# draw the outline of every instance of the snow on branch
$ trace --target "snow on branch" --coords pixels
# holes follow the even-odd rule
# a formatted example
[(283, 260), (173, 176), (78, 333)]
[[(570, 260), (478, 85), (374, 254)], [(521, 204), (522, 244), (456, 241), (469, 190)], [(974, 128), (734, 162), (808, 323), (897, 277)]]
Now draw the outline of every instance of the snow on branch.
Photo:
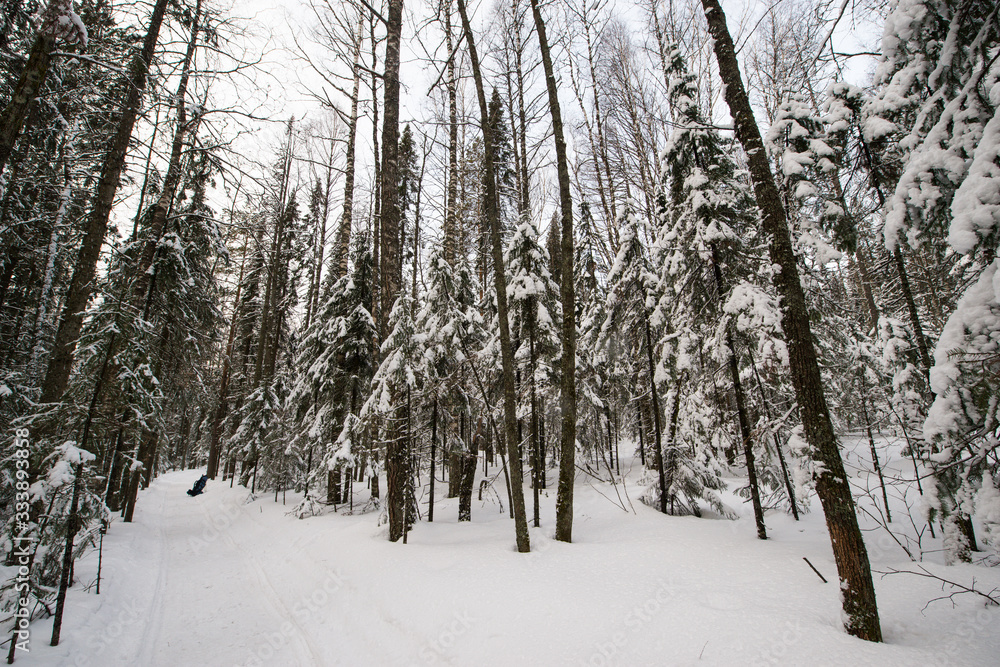
[(85, 48), (88, 43), (88, 31), (81, 18), (73, 9), (73, 0), (51, 0), (44, 8), (40, 9), (36, 19), (39, 25), (39, 33), (51, 35), (54, 39), (63, 41), (70, 44), (77, 43)]

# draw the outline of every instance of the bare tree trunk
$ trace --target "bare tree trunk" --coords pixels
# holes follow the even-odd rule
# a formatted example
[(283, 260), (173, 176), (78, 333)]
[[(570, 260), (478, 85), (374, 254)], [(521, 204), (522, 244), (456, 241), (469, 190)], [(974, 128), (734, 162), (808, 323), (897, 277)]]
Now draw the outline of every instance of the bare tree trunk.
[(82, 475), (83, 463), (81, 462), (76, 465), (70, 511), (67, 521), (67, 526), (60, 579), (56, 602), (50, 646), (55, 646), (59, 645), (66, 594), (71, 582), (71, 573), (73, 562), (73, 545), (74, 539), (80, 527), (80, 520), (78, 515), (79, 499), (82, 483), (81, 479)]
[(39, 92), (46, 78), (55, 44), (55, 38), (49, 30), (42, 29), (37, 36), (30, 52), (28, 60), (16, 84), (10, 101), (4, 109), (0, 121), (0, 174), (2, 174), (22, 129), (31, 104)]
[(522, 458), (517, 433), (517, 421), (515, 391), (515, 365), (509, 326), (505, 271), (501, 241), (496, 175), (493, 151), (495, 147), (478, 55), (464, 0), (457, 0), (470, 57), (480, 110), (480, 121), (483, 134), (485, 173), (484, 177), (486, 218), (490, 229), (494, 284), (497, 305), (503, 384), (504, 422), (504, 438), (509, 457), (511, 502), (515, 523), (515, 532), (518, 551), (524, 553), (531, 551), (523, 492)]
[(444, 224), (444, 258), (450, 265), (454, 266), (458, 251), (457, 207), (458, 189), (458, 122), (457, 99), (456, 56), (453, 41), (451, 17), (451, 5), (449, 0), (444, 7), (445, 17), (445, 36), (448, 60), (447, 67), (447, 88), (449, 115), (448, 128), (448, 168), (445, 217)]
[(111, 511), (118, 511), (120, 508), (120, 487), (123, 474), (122, 458), (124, 455), (124, 421), (128, 414), (123, 412), (115, 439), (115, 445), (111, 455), (111, 464), (106, 486), (105, 499), (105, 503)]
[(354, 55), (354, 74), (348, 130), (343, 201), (343, 210), (338, 233), (335, 268), (336, 272), (335, 279), (347, 275), (353, 215), (357, 129), (361, 74), (360, 60), (363, 37), (364, 18), (362, 12), (359, 16)]
[[(399, 126), (399, 75), (403, 4), (402, 0), (389, 0), (388, 7), (384, 79), (381, 176), (380, 237), (379, 244), (381, 251), (379, 332), (381, 341), (386, 339), (388, 318), (394, 302), (400, 291), (401, 256), (399, 228), (401, 215), (399, 201), (398, 172)], [(402, 537), (405, 529), (405, 511), (408, 465), (405, 436), (401, 429), (403, 403), (398, 395), (393, 398), (395, 414), (390, 423), (386, 454), (387, 502), (390, 541), (396, 541)]]
[(560, 471), (556, 507), (556, 523), (555, 540), (572, 542), (573, 497), (575, 473), (576, 423), (576, 385), (575, 381), (576, 343), (573, 218), (570, 176), (558, 92), (551, 55), (544, 22), (541, 15), (538, 0), (530, 0), (544, 68), (555, 144), (561, 213), (561, 253), (562, 351), (560, 398), (562, 425), (560, 449)]
[(900, 281), (901, 287), (910, 321), (925, 375), (929, 376), (932, 365), (926, 339), (923, 333), (921, 322), (909, 280), (903, 256), (898, 243), (892, 252), (894, 261)]
[(463, 522), (471, 521), (471, 508), (474, 480), (477, 464), (477, 458), (475, 453), (471, 452), (463, 452), (461, 456), (461, 469), (459, 491), (459, 498), (458, 521)]
[(127, 94), (117, 129), (105, 156), (94, 202), (84, 227), (85, 232), (76, 262), (41, 392), (41, 402), (49, 403), (61, 400), (67, 385), (87, 303), (91, 294), (97, 266), (132, 132), (141, 102), (164, 14), (167, 0), (156, 0), (142, 48), (132, 61), (126, 83)]
[[(756, 471), (753, 443), (746, 406), (746, 399), (740, 375), (735, 346), (730, 326), (726, 326), (726, 345), (728, 349), (728, 364), (737, 411), (738, 423), (745, 456), (749, 484), (757, 531), (758, 539), (767, 539), (759, 488)], [(710, 246), (714, 279), (720, 308), (727, 293), (723, 281), (716, 243), (712, 242)]]
[(156, 434), (147, 431), (144, 435), (137, 450), (136, 456), (130, 470), (129, 481), (124, 502), (124, 523), (132, 522), (137, 497), (143, 475), (142, 462), (147, 461), (155, 447)]
[(525, 86), (523, 66), (523, 57), (524, 45), (521, 39), (520, 29), (518, 30), (515, 54), (515, 72), (517, 83), (518, 117), (521, 162), (520, 169), (519, 213), (522, 220), (530, 216), (530, 181), (528, 169), (527, 130), (527, 117), (524, 98)]
[(541, 478), (544, 474), (540, 460), (538, 403), (535, 377), (537, 362), (535, 346), (535, 323), (532, 319), (529, 342), (530, 401), (531, 415), (531, 454), (533, 478), (532, 486), (533, 492), (533, 523), (535, 528), (540, 527), (540, 494)]
[(725, 90), (725, 95), (734, 123), (735, 132), (747, 155), (749, 169), (765, 231), (769, 237), (770, 262), (778, 267), (773, 279), (781, 300), (782, 326), (788, 346), (792, 380), (801, 414), (806, 438), (822, 467), (816, 486), (824, 511), (838, 570), (846, 630), (852, 635), (871, 641), (881, 641), (882, 636), (867, 551), (858, 524), (851, 492), (840, 455), (823, 389), (823, 384), (811, 331), (804, 293), (800, 282), (786, 217), (742, 79), (725, 16), (718, 0), (702, 0)]
[(655, 448), (654, 459), (657, 471), (660, 494), (659, 508), (662, 513), (666, 513), (666, 503), (668, 497), (663, 457), (662, 444), (661, 414), (658, 391), (656, 387), (654, 356), (652, 350), (652, 339), (648, 317), (644, 312), (644, 330), (652, 406), (654, 431), (654, 444)]
[(436, 471), (436, 448), (437, 438), (438, 404), (436, 398), (433, 403), (431, 423), (430, 469), (430, 482), (428, 512), (428, 522), (433, 522), (435, 493)]
[(872, 290), (872, 281), (866, 254), (860, 247), (855, 252), (860, 275), (860, 280), (871, 322), (871, 330), (876, 331), (880, 315), (879, 310), (875, 302)]

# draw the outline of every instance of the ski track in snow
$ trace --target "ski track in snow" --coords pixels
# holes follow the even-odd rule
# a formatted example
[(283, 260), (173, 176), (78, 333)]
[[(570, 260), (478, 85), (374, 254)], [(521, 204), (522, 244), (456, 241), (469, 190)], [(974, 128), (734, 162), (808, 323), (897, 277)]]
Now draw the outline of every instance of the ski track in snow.
[[(156, 568), (156, 582), (149, 604), (149, 614), (143, 628), (139, 645), (142, 651), (140, 660), (141, 664), (149, 665), (153, 664), (153, 651), (158, 642), (162, 627), (163, 602), (168, 590), (167, 584), (170, 568), (170, 564), (167, 545), (167, 524), (161, 521), (158, 525), (159, 545), (159, 561)], [(158, 512), (161, 516), (165, 516), (168, 497), (166, 493), (160, 493), (160, 500)]]
[[(301, 646), (298, 651), (298, 664), (322, 664), (321, 652), (310, 636), (308, 631), (299, 623), (292, 611), (282, 600), (267, 574), (252, 551), (246, 549), (247, 544), (242, 549), (228, 532), (222, 532), (221, 536), (232, 548), (234, 552), (241, 552), (244, 556), (243, 561), (251, 575), (258, 585), (258, 591), (262, 592), (274, 611), (276, 620), (275, 627), (279, 627), (286, 621), (292, 624), (297, 631), (292, 633), (294, 641)], [(201, 505), (207, 521), (211, 519), (206, 507)]]

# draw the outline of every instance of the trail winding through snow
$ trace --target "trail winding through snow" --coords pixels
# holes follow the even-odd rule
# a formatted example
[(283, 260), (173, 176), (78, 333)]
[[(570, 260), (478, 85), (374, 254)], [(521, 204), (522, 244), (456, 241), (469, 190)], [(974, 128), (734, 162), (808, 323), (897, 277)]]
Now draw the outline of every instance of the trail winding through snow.
[(255, 554), (268, 548), (267, 543), (247, 543), (253, 533), (233, 528), (248, 521), (248, 509), (234, 502), (233, 494), (222, 494), (217, 483), (215, 491), (193, 498), (184, 493), (191, 484), (192, 473), (167, 475), (155, 481), (141, 499), (148, 509), (140, 520), (159, 527), (163, 562), (155, 574), (158, 578), (149, 607), (151, 612), (141, 636), (139, 664), (155, 666), (241, 664), (258, 659), (261, 664), (321, 664), (323, 660), (306, 628), (298, 626), (294, 632), (281, 633), (282, 625), (290, 621), (288, 609)]

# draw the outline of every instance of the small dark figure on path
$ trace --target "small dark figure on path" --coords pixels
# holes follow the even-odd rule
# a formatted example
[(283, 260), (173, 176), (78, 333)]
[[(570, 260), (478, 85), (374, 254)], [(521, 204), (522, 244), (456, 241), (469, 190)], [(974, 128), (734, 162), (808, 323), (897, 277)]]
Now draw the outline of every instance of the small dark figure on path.
[(187, 493), (191, 497), (199, 495), (203, 492), (205, 487), (207, 483), (208, 477), (207, 475), (203, 475), (196, 481), (192, 489), (188, 490)]

